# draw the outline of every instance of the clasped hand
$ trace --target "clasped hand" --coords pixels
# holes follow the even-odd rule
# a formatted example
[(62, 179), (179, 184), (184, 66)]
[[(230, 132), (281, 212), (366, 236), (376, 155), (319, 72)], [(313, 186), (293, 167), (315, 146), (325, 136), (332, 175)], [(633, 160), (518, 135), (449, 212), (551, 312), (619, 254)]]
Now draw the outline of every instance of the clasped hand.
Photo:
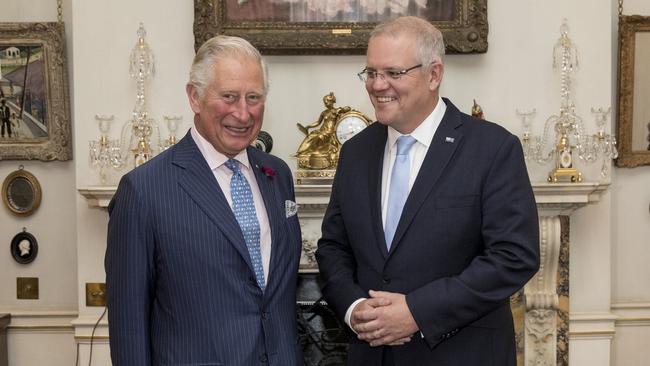
[(419, 330), (406, 302), (405, 295), (397, 293), (369, 290), (370, 298), (363, 301), (356, 305), (351, 314), (350, 322), (353, 329), (357, 332), (358, 338), (367, 342), (373, 347), (387, 345), (401, 345), (410, 341), (413, 334)]

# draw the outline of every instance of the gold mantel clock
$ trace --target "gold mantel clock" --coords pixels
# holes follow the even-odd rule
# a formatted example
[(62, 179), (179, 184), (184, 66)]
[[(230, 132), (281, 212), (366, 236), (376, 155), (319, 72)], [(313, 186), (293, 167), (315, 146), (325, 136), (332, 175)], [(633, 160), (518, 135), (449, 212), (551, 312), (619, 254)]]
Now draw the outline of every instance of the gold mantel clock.
[(333, 91), (323, 97), (323, 102), (326, 108), (315, 122), (305, 126), (298, 123), (297, 128), (306, 135), (295, 155), (298, 162), (298, 177), (332, 177), (338, 161), (340, 149), (343, 143), (358, 133), (371, 123), (370, 119), (360, 112), (348, 106), (342, 107), (335, 107), (336, 98)]

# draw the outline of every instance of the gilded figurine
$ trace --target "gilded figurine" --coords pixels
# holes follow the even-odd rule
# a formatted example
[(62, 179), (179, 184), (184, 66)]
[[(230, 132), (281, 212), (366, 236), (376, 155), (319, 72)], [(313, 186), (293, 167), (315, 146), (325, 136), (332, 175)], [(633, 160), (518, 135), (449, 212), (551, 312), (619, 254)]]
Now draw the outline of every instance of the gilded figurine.
[(341, 115), (351, 110), (350, 106), (342, 107), (333, 107), (337, 100), (332, 91), (323, 97), (323, 102), (326, 108), (320, 115), (317, 121), (305, 126), (297, 123), (298, 129), (307, 136), (300, 145), (295, 155), (298, 160), (298, 167), (302, 169), (331, 169), (335, 167), (337, 163), (339, 153), (340, 145), (336, 137), (336, 125)]
[(479, 104), (476, 103), (476, 100), (473, 100), (473, 105), (471, 111), (471, 115), (476, 118), (483, 119), (484, 119), (484, 114), (482, 108)]

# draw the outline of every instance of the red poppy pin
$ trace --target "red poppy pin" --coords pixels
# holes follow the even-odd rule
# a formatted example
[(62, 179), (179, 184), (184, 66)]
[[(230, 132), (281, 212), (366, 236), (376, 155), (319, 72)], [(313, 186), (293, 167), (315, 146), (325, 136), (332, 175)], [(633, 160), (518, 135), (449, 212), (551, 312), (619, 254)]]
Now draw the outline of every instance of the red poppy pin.
[(261, 166), (261, 170), (268, 178), (272, 179), (276, 176), (276, 172), (272, 168), (265, 166)]

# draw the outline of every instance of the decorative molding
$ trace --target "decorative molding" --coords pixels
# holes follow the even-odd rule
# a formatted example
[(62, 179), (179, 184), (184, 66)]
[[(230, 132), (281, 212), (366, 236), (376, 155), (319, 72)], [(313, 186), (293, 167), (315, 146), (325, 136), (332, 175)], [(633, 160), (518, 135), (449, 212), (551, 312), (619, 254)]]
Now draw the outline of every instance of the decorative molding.
[(616, 327), (621, 327), (632, 326), (637, 327), (641, 326), (646, 327), (650, 327), (650, 302), (620, 302), (611, 304), (612, 311), (619, 317), (616, 320)]
[(533, 352), (525, 352), (525, 365), (548, 366), (555, 365), (556, 343), (556, 311), (549, 309), (534, 309), (526, 312), (525, 323), (526, 335), (526, 349)]
[[(533, 188), (540, 215), (550, 216), (555, 215), (566, 215), (587, 204), (598, 202), (601, 194), (609, 187), (609, 183), (532, 183)], [(295, 189), (298, 203), (300, 207), (300, 213), (309, 217), (326, 208), (331, 194), (331, 185), (304, 185), (296, 184)], [(84, 186), (78, 188), (79, 193), (86, 198), (90, 207), (107, 208), (117, 186)]]
[[(97, 322), (101, 314), (96, 315), (81, 315), (71, 322), (75, 330), (75, 339), (90, 339), (92, 335), (94, 339), (108, 338), (108, 320), (106, 314), (97, 325)], [(93, 328), (95, 328), (94, 335), (93, 334)]]
[(300, 265), (299, 269), (301, 273), (308, 272), (317, 272), (318, 270), (315, 254), (317, 246), (317, 242), (320, 237), (320, 233), (306, 227), (304, 221), (299, 225), (301, 226), (302, 240), (302, 252), (300, 261)]
[(586, 335), (595, 334), (593, 335), (611, 334), (615, 333), (615, 324), (618, 317), (617, 315), (610, 313), (571, 313), (569, 317), (570, 321), (570, 328), (569, 333), (571, 336), (578, 335)]
[(69, 332), (73, 330), (72, 322), (78, 315), (78, 311), (69, 311), (65, 310), (55, 311), (24, 311), (26, 310), (13, 311), (9, 310), (0, 310), (0, 313), (7, 313), (11, 314), (11, 321), (7, 327), (8, 331), (21, 332)]
[(78, 192), (84, 197), (85, 197), (88, 202), (89, 207), (103, 208), (107, 208), (116, 190), (117, 186), (89, 186), (78, 188)]
[(615, 324), (618, 317), (614, 314), (610, 313), (572, 313), (570, 316), (570, 325), (569, 338), (572, 340), (606, 340), (611, 341), (614, 337), (616, 332), (615, 328)]

